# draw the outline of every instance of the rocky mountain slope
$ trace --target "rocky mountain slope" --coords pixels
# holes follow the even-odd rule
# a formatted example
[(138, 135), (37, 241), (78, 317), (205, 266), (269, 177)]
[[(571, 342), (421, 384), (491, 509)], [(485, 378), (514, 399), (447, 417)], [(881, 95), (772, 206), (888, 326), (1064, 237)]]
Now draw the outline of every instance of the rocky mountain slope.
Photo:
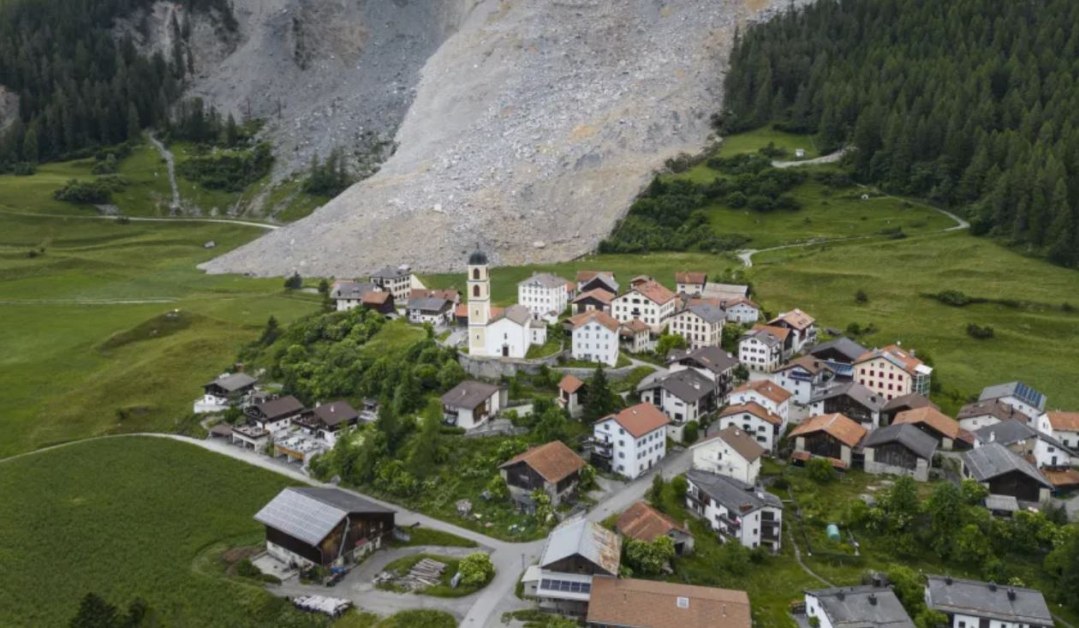
[[(211, 272), (353, 276), (388, 262), (408, 262), (425, 272), (460, 269), (467, 251), (479, 243), (501, 265), (566, 259), (588, 252), (606, 235), (656, 168), (678, 152), (700, 150), (709, 135), (708, 116), (718, 109), (725, 61), (736, 27), (772, 8), (773, 0), (554, 0), (510, 3), (495, 0), (444, 2), (372, 1), (360, 4), (421, 19), (408, 43), (385, 40), (385, 21), (359, 20), (363, 28), (333, 28), (316, 38), (293, 32), (295, 11), (324, 11), (323, 22), (359, 10), (343, 2), (284, 0), (236, 2), (241, 25), (257, 21), (262, 34), (244, 33), (247, 41), (194, 89), (255, 107), (257, 82), (244, 82), (253, 67), (275, 94), (292, 88), (296, 114), (270, 118), (277, 129), (292, 128), (279, 152), (349, 137), (367, 127), (359, 113), (370, 116), (380, 109), (398, 110), (409, 101), (408, 71), (444, 35), (449, 35), (424, 63), (415, 95), (396, 134), (397, 150), (376, 175), (358, 184), (310, 216), (204, 265)], [(367, 55), (388, 63), (392, 54), (377, 55), (380, 47), (402, 52), (398, 65), (376, 66)], [(319, 94), (319, 108), (303, 107), (305, 94)], [(261, 99), (256, 115), (274, 111), (275, 103)], [(275, 52), (290, 36), (302, 40)]]

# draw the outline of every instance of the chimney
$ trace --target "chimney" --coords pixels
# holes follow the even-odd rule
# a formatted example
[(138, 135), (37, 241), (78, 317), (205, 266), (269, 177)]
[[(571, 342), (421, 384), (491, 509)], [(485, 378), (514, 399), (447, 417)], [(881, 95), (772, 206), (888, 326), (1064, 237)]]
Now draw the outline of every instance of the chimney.
[(1007, 596), (1009, 600), (1014, 601), (1016, 598), (1016, 593), (1014, 589), (1010, 588), (1009, 588), (1007, 592)]
[(870, 605), (874, 606), (877, 605), (877, 597), (875, 593), (870, 593), (868, 597), (868, 602), (869, 600)]
[(989, 441), (991, 442), (995, 442), (995, 431), (991, 432), (990, 433), (990, 437)]
[(953, 584), (953, 580), (951, 576), (946, 576), (944, 580), (946, 585), (950, 585)]
[(845, 599), (845, 595), (844, 591), (841, 590), (837, 592), (836, 596), (839, 601), (843, 601)]
[(988, 584), (988, 589), (992, 592), (998, 591), (997, 590), (997, 586), (995, 582), (990, 581)]

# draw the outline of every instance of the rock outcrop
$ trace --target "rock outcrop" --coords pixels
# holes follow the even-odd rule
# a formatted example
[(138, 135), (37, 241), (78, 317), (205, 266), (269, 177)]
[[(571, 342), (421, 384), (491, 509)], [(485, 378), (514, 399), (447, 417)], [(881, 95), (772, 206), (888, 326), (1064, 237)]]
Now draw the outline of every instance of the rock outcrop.
[[(546, 0), (542, 2), (487, 1), (440, 7), (443, 14), (468, 15), (424, 64), (416, 93), (396, 135), (397, 150), (376, 175), (355, 185), (314, 214), (203, 265), (210, 272), (354, 276), (386, 263), (407, 262), (424, 272), (461, 269), (466, 252), (479, 242), (499, 265), (563, 260), (591, 251), (623, 214), (631, 201), (668, 157), (701, 149), (710, 133), (709, 116), (719, 109), (725, 63), (737, 27), (771, 9), (770, 0)], [(380, 26), (373, 23), (357, 38), (370, 50)], [(356, 133), (355, 124), (344, 117), (330, 135)], [(264, 72), (272, 73), (292, 61), (264, 59)], [(285, 37), (290, 18), (275, 18), (273, 32)], [(312, 56), (327, 64), (343, 58), (347, 45), (325, 60), (325, 52)], [(394, 92), (394, 76), (379, 77), (386, 92)], [(324, 91), (323, 86), (300, 84), (295, 91)], [(293, 78), (283, 72), (280, 80), (313, 81), (305, 73)], [(213, 80), (229, 84), (227, 69)], [(384, 5), (428, 4), (401, 0)], [(444, 33), (453, 20), (441, 20)], [(257, 3), (276, 6), (288, 0)]]

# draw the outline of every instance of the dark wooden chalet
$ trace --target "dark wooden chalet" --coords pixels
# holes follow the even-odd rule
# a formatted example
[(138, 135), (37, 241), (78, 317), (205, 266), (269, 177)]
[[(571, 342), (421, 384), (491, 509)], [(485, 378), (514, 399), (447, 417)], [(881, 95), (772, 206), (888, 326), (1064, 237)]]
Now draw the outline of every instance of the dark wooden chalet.
[(314, 565), (327, 566), (338, 566), (358, 560), (368, 553), (380, 547), (383, 541), (394, 530), (395, 512), (341, 489), (304, 487), (285, 489), (255, 515), (255, 519), (266, 526), (267, 553), (287, 564), (305, 567)]
[(1022, 501), (1040, 503), (1048, 499), (1053, 486), (1036, 467), (1000, 443), (993, 442), (984, 444), (962, 454), (963, 470), (964, 476), (975, 480), (988, 488), (991, 495), (1011, 496)]
[(536, 490), (543, 490), (550, 496), (553, 505), (559, 504), (563, 498), (574, 491), (579, 481), (580, 471), (587, 464), (584, 460), (561, 441), (553, 441), (544, 445), (533, 448), (513, 458), (500, 466), (500, 472), (516, 501), (530, 511), (532, 504), (531, 494)]

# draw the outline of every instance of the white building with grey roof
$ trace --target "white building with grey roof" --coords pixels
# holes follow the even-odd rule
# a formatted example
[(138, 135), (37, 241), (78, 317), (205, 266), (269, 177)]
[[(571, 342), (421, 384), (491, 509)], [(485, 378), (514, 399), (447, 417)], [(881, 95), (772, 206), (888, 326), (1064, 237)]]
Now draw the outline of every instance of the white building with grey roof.
[(926, 579), (925, 598), (927, 608), (945, 614), (951, 628), (978, 628), (982, 626), (993, 628), (1049, 628), (1055, 625), (1052, 616), (1041, 592), (1028, 588), (1000, 585), (994, 583), (931, 575)]
[(805, 603), (807, 618), (816, 618), (820, 628), (913, 628), (915, 624), (891, 588), (865, 585), (863, 586), (839, 587), (805, 591)]
[(698, 422), (700, 418), (716, 409), (717, 399), (714, 383), (693, 368), (668, 373), (664, 376), (644, 380), (637, 386), (641, 401), (649, 403), (661, 409), (672, 421), (668, 429), (669, 436), (681, 441), (683, 428), (690, 422)]
[(997, 400), (1010, 406), (1029, 417), (1037, 417), (1044, 411), (1047, 399), (1045, 395), (1030, 386), (1018, 381), (989, 386), (983, 389), (979, 397), (979, 401)]
[(551, 316), (557, 318), (568, 306), (569, 291), (567, 289), (567, 280), (548, 273), (537, 273), (518, 283), (518, 304), (527, 308), (535, 319), (547, 318)]
[(381, 547), (383, 541), (394, 529), (395, 515), (394, 511), (347, 491), (335, 488), (294, 487), (284, 489), (259, 511), (254, 518), (265, 526), (267, 553), (287, 565), (303, 568), (314, 566), (332, 567), (357, 562), (370, 552)]
[(502, 391), (498, 386), (474, 380), (465, 380), (440, 397), (443, 408), (444, 422), (468, 430), (478, 427), (498, 414), (502, 405)]
[(737, 541), (747, 548), (765, 547), (774, 552), (778, 552), (781, 546), (783, 505), (780, 499), (762, 488), (744, 483), (734, 478), (694, 469), (686, 473), (687, 484), (686, 506), (694, 514), (708, 523), (713, 529), (726, 537)]
[(225, 373), (204, 385), (204, 395), (194, 403), (194, 413), (209, 413), (226, 411), (229, 407), (237, 406), (244, 402), (256, 389), (257, 379), (245, 373)]
[(725, 311), (717, 305), (702, 302), (689, 305), (671, 317), (668, 329), (669, 333), (681, 336), (685, 339), (690, 349), (695, 349), (708, 346), (720, 346), (722, 339), (722, 332), (726, 317)]

